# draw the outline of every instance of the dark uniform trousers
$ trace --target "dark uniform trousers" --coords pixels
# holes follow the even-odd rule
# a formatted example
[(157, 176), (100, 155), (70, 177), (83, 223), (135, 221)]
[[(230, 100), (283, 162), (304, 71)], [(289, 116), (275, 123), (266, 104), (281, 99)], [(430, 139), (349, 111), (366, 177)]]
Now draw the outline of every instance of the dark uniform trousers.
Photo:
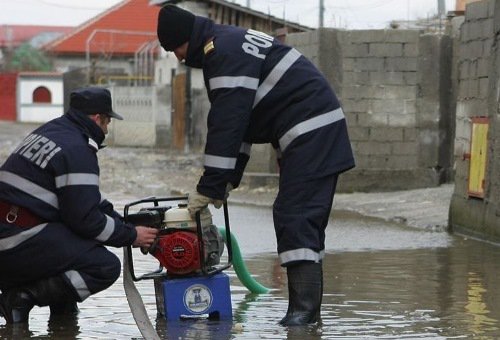
[(320, 262), (324, 256), (325, 242), (325, 230), (327, 226), (334, 196), (338, 175), (334, 174), (325, 177), (303, 181), (297, 180), (280, 186), (279, 192), (273, 207), (273, 216), (278, 247), (277, 251), (284, 266), (290, 265), (297, 261), (306, 260)]
[[(117, 280), (120, 274), (121, 264), (118, 257), (94, 240), (83, 239), (75, 234), (66, 226), (59, 223), (49, 223), (23, 229), (22, 235), (38, 228), (43, 229), (17, 246), (5, 250), (1, 250), (9, 241), (9, 237), (0, 239), (0, 265), (2, 272), (0, 279), (0, 288), (4, 290), (42, 279), (63, 274), (64, 279), (74, 291), (75, 299), (81, 302), (89, 296), (107, 288)], [(1, 223), (1, 229), (5, 223)]]

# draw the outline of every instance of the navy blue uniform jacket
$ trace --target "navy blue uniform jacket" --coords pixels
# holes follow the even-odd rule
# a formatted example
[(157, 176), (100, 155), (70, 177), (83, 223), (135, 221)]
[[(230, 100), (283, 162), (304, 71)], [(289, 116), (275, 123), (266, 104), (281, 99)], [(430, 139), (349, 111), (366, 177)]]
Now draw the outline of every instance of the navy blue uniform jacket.
[[(97, 153), (105, 136), (100, 127), (82, 113), (71, 109), (68, 113), (45, 124), (32, 132), (12, 153), (0, 169), (0, 200), (27, 208), (46, 222), (62, 224), (84, 239), (95, 240), (95, 243), (118, 247), (132, 244), (137, 236), (134, 226), (123, 223), (118, 213), (114, 211), (112, 204), (101, 195), (99, 188), (99, 170)], [(30, 232), (21, 233), (27, 229), (0, 222), (0, 251), (12, 249), (24, 241), (40, 232), (44, 225), (37, 226)], [(81, 245), (63, 245), (76, 248)]]
[(296, 50), (261, 32), (224, 25), (214, 24), (211, 20), (196, 16), (186, 58), (186, 65), (203, 69), (204, 78), (211, 106), (208, 116), (208, 129), (204, 162), (204, 173), (197, 187), (199, 192), (209, 197), (223, 199), (227, 182), (238, 185), (249, 157), (251, 143), (272, 143), (281, 159), (282, 178), (285, 166), (288, 180), (306, 180), (343, 172), (355, 166), (343, 111), (335, 95), (327, 81), (314, 65)]

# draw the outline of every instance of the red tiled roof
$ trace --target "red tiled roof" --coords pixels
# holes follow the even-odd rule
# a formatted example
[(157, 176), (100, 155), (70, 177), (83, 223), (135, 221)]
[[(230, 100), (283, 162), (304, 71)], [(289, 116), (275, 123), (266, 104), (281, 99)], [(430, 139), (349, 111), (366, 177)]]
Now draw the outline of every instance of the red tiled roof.
[(55, 41), (44, 46), (46, 51), (56, 54), (86, 54), (87, 50), (87, 46), (91, 54), (123, 55), (132, 55), (138, 51), (145, 43), (157, 40), (156, 35), (157, 16), (160, 9), (158, 6), (149, 6), (149, 0), (125, 0), (78, 27), (74, 31), (63, 37)]
[(75, 27), (59, 26), (50, 26), (28, 25), (11, 25), (5, 24), (0, 26), (0, 48), (5, 47), (11, 47), (15, 48), (34, 37), (41, 33), (52, 32), (57, 33), (66, 34), (73, 30)]

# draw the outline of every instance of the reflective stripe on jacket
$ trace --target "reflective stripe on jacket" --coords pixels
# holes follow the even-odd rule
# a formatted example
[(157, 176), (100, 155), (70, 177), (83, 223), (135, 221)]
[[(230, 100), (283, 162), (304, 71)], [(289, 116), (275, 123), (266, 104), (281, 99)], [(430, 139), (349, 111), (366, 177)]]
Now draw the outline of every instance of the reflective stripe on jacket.
[[(118, 247), (132, 244), (136, 237), (136, 232), (134, 227), (123, 222), (110, 203), (102, 197), (99, 188), (99, 167), (96, 153), (105, 136), (98, 126), (85, 115), (77, 111), (70, 112), (43, 125), (31, 133), (12, 153), (0, 169), (0, 200), (24, 207), (45, 221), (62, 223), (83, 238), (95, 240), (103, 244)], [(27, 233), (19, 228), (8, 228), (4, 221), (0, 221), (0, 239), (15, 236), (12, 234), (24, 232), (27, 237), (34, 232)], [(13, 244), (5, 241), (1, 244)]]
[[(197, 187), (199, 192), (213, 198), (224, 198), (226, 183), (231, 182), (234, 186), (238, 185), (249, 157), (250, 144), (270, 143), (281, 152), (281, 157), (287, 157), (287, 153), (301, 140), (302, 144), (319, 129), (331, 129), (331, 136), (320, 145), (314, 141), (309, 147), (301, 148), (301, 152), (314, 153), (317, 147), (326, 146), (329, 152), (318, 157), (300, 172), (305, 176), (319, 177), (353, 168), (354, 163), (344, 115), (336, 96), (325, 78), (316, 67), (296, 50), (261, 32), (224, 25), (217, 25), (207, 18), (196, 17), (186, 60), (186, 65), (202, 68), (211, 106), (207, 123), (208, 128), (204, 160), (205, 171)], [(210, 40), (210, 48), (202, 48)]]

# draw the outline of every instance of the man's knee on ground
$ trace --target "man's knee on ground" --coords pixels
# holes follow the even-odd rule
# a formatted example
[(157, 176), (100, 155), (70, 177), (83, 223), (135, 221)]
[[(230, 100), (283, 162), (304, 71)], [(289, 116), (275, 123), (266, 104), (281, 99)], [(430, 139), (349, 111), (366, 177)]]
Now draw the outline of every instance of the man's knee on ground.
[(121, 271), (121, 263), (117, 256), (110, 252), (106, 259), (101, 259), (102, 264), (99, 268), (99, 272), (98, 277), (95, 278), (99, 280), (101, 286), (101, 290), (107, 289), (109, 287), (119, 278)]

